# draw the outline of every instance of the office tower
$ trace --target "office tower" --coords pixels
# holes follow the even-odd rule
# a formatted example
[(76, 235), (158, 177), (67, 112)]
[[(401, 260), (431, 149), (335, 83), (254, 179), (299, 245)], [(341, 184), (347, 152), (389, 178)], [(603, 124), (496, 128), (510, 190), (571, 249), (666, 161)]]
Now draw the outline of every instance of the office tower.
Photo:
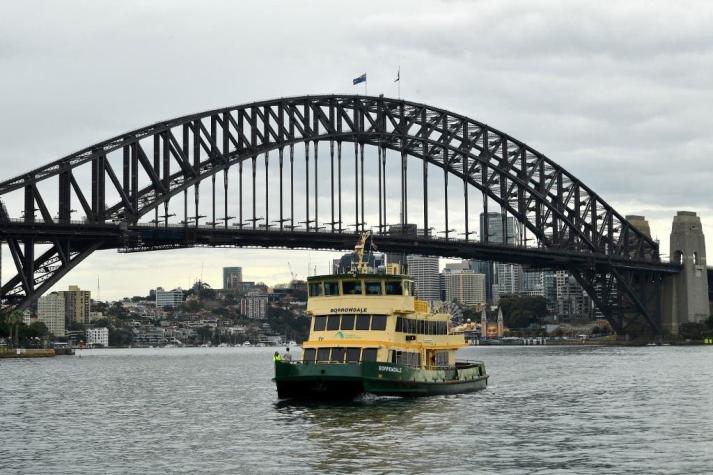
[(470, 270), (463, 270), (463, 271), (444, 273), (444, 277), (446, 290), (446, 300), (449, 302), (455, 301), (464, 305), (484, 305), (486, 300), (485, 281), (485, 274), (477, 274)]
[(77, 285), (70, 285), (67, 291), (63, 291), (65, 302), (65, 323), (68, 324), (71, 322), (82, 324), (88, 324), (90, 321), (89, 317), (91, 306), (91, 292), (82, 290)]
[(56, 337), (62, 337), (66, 335), (65, 328), (65, 323), (66, 305), (64, 292), (53, 292), (39, 298), (37, 306), (38, 320), (44, 323), (47, 327), (49, 332)]
[(414, 279), (416, 290), (416, 298), (427, 301), (440, 301), (439, 280), (439, 258), (435, 257), (408, 255), (407, 259), (408, 275)]
[(242, 267), (223, 267), (223, 289), (240, 289), (242, 281)]

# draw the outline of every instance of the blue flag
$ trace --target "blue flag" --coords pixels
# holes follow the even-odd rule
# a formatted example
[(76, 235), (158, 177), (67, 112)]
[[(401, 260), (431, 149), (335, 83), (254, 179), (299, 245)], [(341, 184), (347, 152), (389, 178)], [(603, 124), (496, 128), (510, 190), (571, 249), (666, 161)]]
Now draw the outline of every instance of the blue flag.
[(360, 76), (354, 79), (353, 80), (353, 85), (356, 85), (360, 83), (368, 81), (367, 80), (367, 74), (365, 73)]

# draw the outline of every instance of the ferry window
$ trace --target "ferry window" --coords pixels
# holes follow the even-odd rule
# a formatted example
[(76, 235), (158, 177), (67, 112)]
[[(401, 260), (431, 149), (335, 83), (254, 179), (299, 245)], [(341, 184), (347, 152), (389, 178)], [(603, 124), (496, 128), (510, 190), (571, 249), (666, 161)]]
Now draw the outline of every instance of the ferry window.
[(358, 295), (362, 294), (362, 290), (361, 281), (342, 281), (343, 295)]
[(308, 348), (304, 350), (303, 355), (303, 361), (308, 361), (313, 362), (315, 358), (316, 350), (313, 348)]
[(325, 282), (324, 285), (324, 295), (329, 295), (327, 296), (335, 295), (339, 295), (339, 283), (335, 281), (331, 281), (333, 282)]
[(409, 291), (409, 295), (415, 296), (415, 283), (413, 282), (408, 282)]
[(349, 362), (359, 362), (360, 350), (360, 348), (347, 348), (346, 353), (346, 361)]
[(341, 330), (354, 330), (355, 316), (356, 315), (343, 315), (341, 321)]
[(402, 332), (403, 330), (403, 317), (398, 317), (397, 316), (395, 332)]
[(361, 360), (363, 361), (374, 362), (377, 360), (377, 348), (364, 348), (362, 352), (362, 356)]
[(329, 361), (330, 352), (330, 348), (319, 348), (317, 352), (317, 361), (321, 362), (325, 362)]
[[(426, 334), (426, 330), (425, 326), (426, 321), (424, 320), (418, 320), (418, 328), (417, 333), (420, 334)], [(329, 322), (328, 325), (329, 327)]]
[(439, 330), (438, 334), (442, 335), (446, 335), (448, 333), (447, 330), (447, 323), (445, 322), (439, 322)]
[(371, 330), (385, 330), (386, 328), (386, 316), (384, 315), (373, 315), (371, 321)]
[(323, 331), (325, 330), (326, 322), (326, 317), (324, 316), (316, 316), (318, 317), (314, 317), (314, 331)]
[(402, 293), (402, 289), (401, 282), (391, 282), (387, 281), (386, 283), (385, 281), (385, 294), (388, 295), (401, 295)]
[(338, 315), (331, 315), (328, 317), (327, 324), (327, 330), (329, 331), (338, 330), (340, 325), (340, 316)]
[(356, 330), (369, 330), (370, 316), (368, 315), (357, 315), (356, 324)]
[(309, 286), (309, 295), (312, 296), (321, 296), (322, 294), (322, 283), (320, 282), (318, 283), (310, 283)]
[(332, 348), (331, 357), (331, 361), (333, 362), (337, 362), (341, 363), (344, 362), (345, 352), (345, 348)]
[(381, 282), (379, 281), (367, 281), (365, 282), (365, 286), (366, 294), (369, 295), (381, 295)]

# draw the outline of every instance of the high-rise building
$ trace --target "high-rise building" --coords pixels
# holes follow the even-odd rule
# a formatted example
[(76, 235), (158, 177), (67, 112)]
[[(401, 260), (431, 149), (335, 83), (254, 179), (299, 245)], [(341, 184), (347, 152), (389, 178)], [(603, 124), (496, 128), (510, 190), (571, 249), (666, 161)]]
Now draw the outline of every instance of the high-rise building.
[(557, 299), (557, 313), (560, 318), (564, 320), (568, 320), (586, 318), (592, 318), (592, 303), (590, 298), (572, 275), (565, 271), (557, 271), (555, 274), (555, 280)]
[(62, 337), (66, 335), (65, 326), (66, 305), (64, 292), (53, 292), (40, 298), (37, 305), (38, 320), (44, 323), (47, 327), (49, 332), (58, 337)]
[(166, 291), (161, 287), (157, 287), (155, 295), (156, 300), (155, 300), (157, 308), (168, 307), (177, 307), (183, 302), (184, 296), (183, 290), (179, 288), (168, 291)]
[(407, 258), (407, 267), (408, 275), (414, 279), (416, 290), (416, 297), (421, 300), (429, 301), (440, 301), (439, 278), (439, 258), (437, 257), (408, 255)]
[(249, 318), (258, 319), (264, 319), (267, 317), (268, 295), (260, 289), (255, 288), (250, 290), (249, 290), (245, 296), (241, 298), (241, 313)]
[(240, 289), (242, 281), (242, 267), (223, 267), (223, 289)]
[(544, 279), (544, 271), (524, 271), (522, 274), (522, 286), (520, 291), (520, 295), (527, 296), (545, 296)]
[(464, 305), (484, 305), (486, 301), (485, 282), (485, 275), (476, 273), (470, 270), (462, 270), (464, 271), (444, 273), (446, 299), (448, 302), (455, 301)]
[[(489, 302), (496, 302), (501, 295), (520, 293), (522, 286), (522, 266), (515, 264), (489, 262), (486, 266), (486, 286), (487, 298)], [(520, 245), (522, 225), (515, 218), (498, 213), (491, 212), (480, 214), (480, 241), (495, 244)]]
[[(394, 235), (412, 237), (417, 237), (418, 233), (417, 224), (405, 224), (403, 225), (399, 224), (397, 225), (390, 225), (388, 228), (388, 234)], [(403, 253), (386, 253), (386, 262), (389, 264), (399, 264), (401, 268), (401, 272), (405, 272), (406, 260), (406, 255)]]
[(65, 302), (65, 318), (67, 326), (71, 322), (82, 324), (87, 324), (90, 322), (91, 296), (91, 291), (81, 290), (77, 285), (70, 285), (67, 291), (63, 291)]

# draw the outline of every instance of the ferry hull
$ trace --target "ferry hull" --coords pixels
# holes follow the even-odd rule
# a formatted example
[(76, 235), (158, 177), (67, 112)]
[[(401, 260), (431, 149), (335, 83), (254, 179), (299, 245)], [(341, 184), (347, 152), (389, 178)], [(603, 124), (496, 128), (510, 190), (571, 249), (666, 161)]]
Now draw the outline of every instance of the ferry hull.
[(275, 379), (279, 399), (319, 399), (344, 400), (352, 399), (362, 393), (381, 395), (408, 397), (464, 393), (486, 389), (488, 377), (482, 364), (470, 365), (448, 369), (421, 369), (385, 363), (369, 362), (346, 364), (312, 363), (293, 363), (275, 362)]

